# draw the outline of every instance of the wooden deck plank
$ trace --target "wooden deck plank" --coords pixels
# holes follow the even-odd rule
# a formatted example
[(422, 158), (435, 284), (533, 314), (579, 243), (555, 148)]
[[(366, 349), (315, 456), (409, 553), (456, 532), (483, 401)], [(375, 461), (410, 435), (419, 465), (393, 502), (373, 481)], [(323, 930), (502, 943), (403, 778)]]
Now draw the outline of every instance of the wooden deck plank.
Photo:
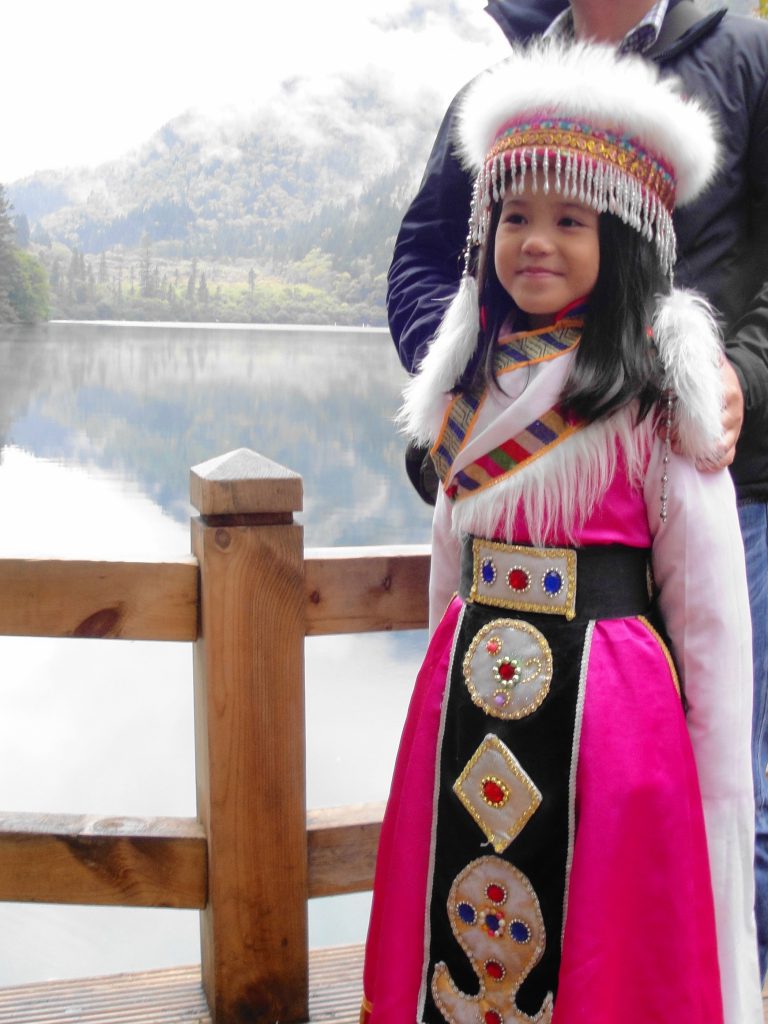
[[(55, 981), (0, 989), (0, 1024), (212, 1024), (201, 985), (199, 965), (146, 972), (84, 979)], [(310, 951), (310, 1021), (304, 1024), (358, 1024), (361, 996), (362, 946), (347, 946)]]
[[(211, 1024), (200, 982), (200, 966), (195, 966), (78, 980), (58, 981), (0, 989), (0, 1024)], [(358, 1024), (361, 993), (362, 961), (362, 945), (312, 950), (310, 956), (310, 1021), (304, 1024)], [(764, 995), (764, 1019), (768, 1023), (768, 995)]]

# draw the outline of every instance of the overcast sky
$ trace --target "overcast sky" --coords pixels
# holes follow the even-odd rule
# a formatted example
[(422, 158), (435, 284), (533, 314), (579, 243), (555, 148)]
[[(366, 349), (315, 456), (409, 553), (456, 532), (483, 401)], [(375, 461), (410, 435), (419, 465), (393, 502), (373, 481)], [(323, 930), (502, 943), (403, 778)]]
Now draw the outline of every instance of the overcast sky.
[[(484, 11), (484, 0), (219, 0), (215, 4), (191, 0), (135, 0), (121, 5), (105, 0), (14, 0), (3, 8), (3, 58), (0, 64), (2, 107), (2, 143), (0, 147), (0, 182), (7, 183), (40, 170), (96, 164), (119, 156), (145, 141), (161, 125), (189, 108), (211, 109), (231, 103), (242, 109), (281, 80), (297, 74), (326, 75), (340, 69), (354, 70), (371, 63), (391, 68), (393, 82), (407, 93), (419, 82), (434, 85), (446, 101), (473, 73), (502, 56), (506, 48), (500, 31)], [(416, 25), (405, 26), (405, 11), (417, 12)]]

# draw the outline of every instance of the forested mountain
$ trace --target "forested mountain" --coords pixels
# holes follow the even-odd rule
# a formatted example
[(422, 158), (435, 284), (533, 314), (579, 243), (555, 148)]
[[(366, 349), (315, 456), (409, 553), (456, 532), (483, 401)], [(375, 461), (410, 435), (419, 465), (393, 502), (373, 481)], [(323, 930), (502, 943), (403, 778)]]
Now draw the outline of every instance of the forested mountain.
[(92, 170), (40, 173), (8, 188), (15, 211), (29, 221), (32, 243), (49, 269), (58, 315), (124, 316), (130, 304), (133, 315), (163, 317), (162, 304), (175, 319), (293, 319), (297, 302), (311, 305), (313, 315), (299, 318), (343, 322), (382, 322), (384, 277), (401, 214), (417, 183), (442, 109), (434, 95), (400, 97), (382, 77), (339, 77), (324, 83), (299, 79), (283, 84), (253, 111), (189, 112), (166, 124), (140, 150), (123, 159)]
[(39, 261), (25, 250), (28, 240), (28, 226), (24, 218), (12, 218), (4, 188), (0, 184), (0, 323), (29, 323), (48, 318), (48, 283), (45, 272)]

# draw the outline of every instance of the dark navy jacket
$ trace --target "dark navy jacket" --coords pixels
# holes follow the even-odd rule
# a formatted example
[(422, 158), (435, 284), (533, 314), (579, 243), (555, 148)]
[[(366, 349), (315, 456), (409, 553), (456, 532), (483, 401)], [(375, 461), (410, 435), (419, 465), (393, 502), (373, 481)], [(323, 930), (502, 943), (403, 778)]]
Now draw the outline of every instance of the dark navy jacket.
[[(741, 381), (745, 400), (745, 420), (732, 473), (740, 497), (768, 498), (768, 22), (719, 11), (705, 16), (675, 42), (654, 57), (664, 71), (681, 77), (686, 91), (704, 101), (719, 121), (722, 150), (721, 167), (714, 183), (702, 198), (675, 214), (679, 256), (674, 283), (703, 292), (722, 314), (727, 353)], [(452, 142), (457, 96), (447, 112), (430, 155), (420, 189), (403, 219), (390, 268), (387, 300), (390, 328), (403, 365), (412, 372), (422, 357), (460, 280), (472, 182), (452, 153)], [(562, 0), (489, 0), (486, 8), (511, 42), (541, 33), (567, 4)]]

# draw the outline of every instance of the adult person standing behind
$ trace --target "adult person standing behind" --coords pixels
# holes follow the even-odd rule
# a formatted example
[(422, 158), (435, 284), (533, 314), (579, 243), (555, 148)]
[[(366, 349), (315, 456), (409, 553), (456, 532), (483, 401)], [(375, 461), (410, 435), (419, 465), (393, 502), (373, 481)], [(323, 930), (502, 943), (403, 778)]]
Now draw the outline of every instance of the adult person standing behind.
[[(763, 980), (768, 966), (768, 603), (768, 23), (721, 10), (706, 14), (690, 0), (572, 0), (569, 7), (561, 0), (488, 0), (487, 9), (512, 44), (540, 33), (615, 43), (621, 52), (639, 52), (682, 80), (685, 91), (705, 101), (720, 123), (723, 163), (716, 181), (704, 197), (675, 215), (679, 257), (675, 273), (676, 284), (701, 291), (722, 315), (727, 359), (723, 367), (727, 397), (721, 465), (730, 465), (739, 501), (739, 514), (746, 551), (752, 621), (755, 682), (753, 744), (753, 768), (756, 804), (756, 911), (760, 964)], [(390, 268), (387, 300), (390, 329), (404, 367), (412, 373), (418, 366), (460, 281), (472, 182), (452, 151), (458, 96), (447, 112), (430, 155), (420, 189), (403, 219)], [(724, 695), (727, 684), (727, 666), (712, 666), (723, 677)]]

